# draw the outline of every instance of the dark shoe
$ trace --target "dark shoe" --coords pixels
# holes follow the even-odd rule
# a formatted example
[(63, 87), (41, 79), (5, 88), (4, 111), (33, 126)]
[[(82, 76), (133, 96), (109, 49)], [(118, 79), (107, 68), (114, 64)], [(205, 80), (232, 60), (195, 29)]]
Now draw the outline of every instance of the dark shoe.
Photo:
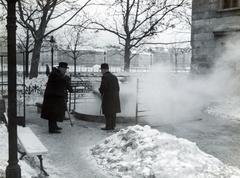
[(57, 134), (62, 133), (60, 131), (56, 130), (49, 130), (49, 133), (54, 134), (55, 133)]
[(55, 129), (58, 130), (62, 130), (62, 128), (57, 126)]
[(110, 130), (112, 129), (106, 128), (101, 128), (101, 130)]

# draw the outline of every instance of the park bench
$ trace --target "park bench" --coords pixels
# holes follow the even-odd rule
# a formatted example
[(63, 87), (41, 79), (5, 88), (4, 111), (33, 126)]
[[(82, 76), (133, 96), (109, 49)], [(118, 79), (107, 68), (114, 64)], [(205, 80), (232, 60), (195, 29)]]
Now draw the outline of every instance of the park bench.
[(37, 112), (40, 113), (41, 113), (42, 103), (37, 102), (36, 104), (35, 104), (37, 108)]
[[(45, 147), (39, 139), (34, 133), (31, 129), (32, 128), (19, 126), (17, 128), (17, 136), (19, 144), (22, 150), (21, 152), (19, 147), (18, 150), (18, 151), (21, 155), (19, 159), (22, 160), (25, 155), (27, 155), (30, 157), (32, 157), (37, 156), (40, 161), (40, 169), (44, 174), (45, 176), (49, 176), (47, 172), (44, 169), (43, 164), (43, 160), (42, 155), (47, 154), (48, 152), (47, 148)], [(8, 125), (8, 117), (5, 111), (3, 114), (3, 120), (5, 123), (7, 127)]]

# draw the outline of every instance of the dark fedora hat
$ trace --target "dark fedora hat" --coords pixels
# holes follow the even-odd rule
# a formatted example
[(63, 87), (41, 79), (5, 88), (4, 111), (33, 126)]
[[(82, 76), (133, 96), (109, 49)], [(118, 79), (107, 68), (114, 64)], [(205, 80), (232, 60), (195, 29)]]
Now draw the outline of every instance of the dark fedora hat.
[(58, 68), (59, 67), (64, 68), (68, 68), (68, 63), (64, 62), (59, 62)]
[(109, 65), (107, 63), (102, 63), (101, 66), (100, 70), (101, 69), (109, 69)]

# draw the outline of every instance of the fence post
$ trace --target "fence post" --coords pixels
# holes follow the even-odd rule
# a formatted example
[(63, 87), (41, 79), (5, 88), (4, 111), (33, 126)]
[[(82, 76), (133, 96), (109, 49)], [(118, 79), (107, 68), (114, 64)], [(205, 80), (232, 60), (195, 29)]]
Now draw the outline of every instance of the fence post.
[(1, 84), (2, 82), (1, 90), (2, 98), (3, 96), (3, 84), (4, 86), (3, 81), (3, 74), (4, 76), (3, 69), (3, 56), (1, 56)]
[(75, 86), (74, 99), (74, 107), (73, 109), (75, 112), (76, 108), (76, 88), (78, 87)]
[(138, 124), (138, 100), (139, 86), (139, 80), (137, 77), (136, 90), (136, 104), (135, 117), (135, 123)]
[(71, 110), (71, 93), (69, 93), (69, 113)]

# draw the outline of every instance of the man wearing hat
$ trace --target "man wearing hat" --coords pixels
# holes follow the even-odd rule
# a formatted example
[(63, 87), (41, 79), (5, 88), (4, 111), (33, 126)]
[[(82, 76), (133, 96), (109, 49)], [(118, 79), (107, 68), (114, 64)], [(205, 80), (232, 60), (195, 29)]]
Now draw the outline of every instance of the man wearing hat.
[(101, 68), (102, 78), (99, 90), (102, 96), (102, 112), (104, 115), (106, 120), (106, 124), (105, 128), (102, 128), (102, 130), (114, 130), (116, 125), (116, 113), (120, 113), (121, 112), (119, 94), (119, 86), (117, 77), (110, 72), (109, 71), (109, 67), (107, 63), (103, 63), (102, 65), (101, 63)]
[(60, 130), (63, 129), (57, 126), (57, 122), (63, 122), (63, 121), (65, 117), (65, 113), (67, 105), (66, 104), (67, 99), (66, 96), (67, 90), (72, 93), (72, 88), (70, 84), (70, 77), (66, 76), (65, 74), (68, 67), (68, 64), (64, 62), (60, 62), (57, 68), (55, 66), (49, 76), (46, 88), (44, 95), (44, 97), (41, 114), (41, 118), (48, 120), (48, 123), (49, 133), (61, 133)]

